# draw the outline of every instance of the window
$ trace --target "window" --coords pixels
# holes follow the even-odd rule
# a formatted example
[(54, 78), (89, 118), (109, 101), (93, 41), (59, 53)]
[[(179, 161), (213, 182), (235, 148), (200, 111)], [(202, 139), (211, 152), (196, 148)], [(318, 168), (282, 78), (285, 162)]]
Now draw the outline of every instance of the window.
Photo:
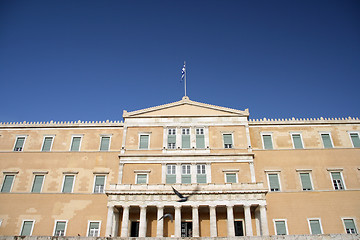
[(35, 175), (32, 188), (31, 191), (33, 193), (40, 193), (42, 189), (44, 179), (44, 175)]
[(149, 147), (149, 135), (140, 135), (139, 140), (139, 149), (148, 149)]
[(310, 176), (310, 173), (300, 173), (300, 178), (302, 186), (302, 190), (305, 191), (309, 191), (313, 190)]
[(182, 128), (182, 148), (185, 149), (189, 149), (190, 147), (190, 128)]
[(100, 235), (100, 222), (91, 221), (90, 223), (89, 221), (88, 233), (88, 237), (99, 237)]
[(17, 137), (14, 148), (14, 151), (23, 151), (23, 149), (26, 137), (24, 136), (21, 136)]
[(237, 177), (236, 173), (225, 173), (226, 183), (237, 183)]
[(53, 137), (51, 136), (48, 136), (44, 137), (43, 143), (41, 151), (45, 152), (47, 151), (51, 151), (53, 141)]
[(272, 150), (273, 148), (272, 138), (272, 134), (270, 134), (262, 133), (263, 148), (267, 150)]
[(65, 175), (64, 178), (63, 186), (62, 191), (64, 193), (72, 193), (73, 189), (74, 182), (75, 178), (75, 175)]
[(320, 221), (319, 219), (309, 219), (308, 222), (309, 222), (310, 230), (311, 234), (322, 234), (322, 231)]
[(355, 225), (355, 223), (353, 219), (343, 219), (344, 224), (346, 233), (351, 234), (356, 234), (357, 232)]
[(203, 164), (197, 164), (197, 183), (207, 183), (206, 174), (206, 170), (205, 166), (207, 165)]
[(104, 175), (95, 175), (94, 192), (95, 193), (104, 193), (105, 185), (106, 176)]
[(24, 220), (22, 224), (21, 233), (20, 231), (20, 236), (31, 236), (32, 234), (33, 227), (34, 221), (32, 220)]
[(190, 184), (191, 182), (191, 165), (187, 164), (183, 164), (182, 167), (182, 178), (181, 182), (184, 184)]
[(175, 149), (176, 147), (176, 129), (168, 129), (168, 148), (171, 149)]
[(328, 133), (321, 133), (321, 136), (323, 143), (324, 148), (333, 148), (333, 146), (330, 134)]
[(350, 134), (350, 137), (354, 148), (360, 148), (360, 142), (359, 133), (353, 132), (348, 134)]
[(196, 128), (196, 148), (201, 149), (205, 148), (205, 143), (204, 128)]
[(5, 175), (2, 187), (1, 192), (11, 192), (12, 187), (15, 176), (16, 175)]
[(80, 151), (81, 141), (82, 137), (78, 136), (73, 136), (72, 139), (71, 147), (70, 151)]
[(232, 134), (223, 134), (224, 148), (233, 148), (233, 145)]
[(174, 164), (168, 164), (167, 166), (166, 183), (170, 184), (175, 183), (176, 183), (176, 165)]
[(303, 146), (302, 138), (300, 133), (292, 133), (291, 136), (292, 136), (292, 140), (294, 149), (301, 149), (305, 148)]
[(56, 221), (55, 226), (54, 232), (54, 236), (65, 236), (66, 231), (67, 221)]
[(110, 145), (110, 136), (102, 136), (101, 138), (100, 147), (100, 151), (109, 151)]
[(147, 184), (147, 174), (143, 174), (144, 173), (140, 174), (136, 174), (136, 184)]
[(287, 230), (286, 221), (284, 220), (275, 220), (275, 225), (276, 235), (287, 235)]
[(269, 186), (271, 192), (276, 191), (280, 191), (279, 175), (276, 173), (270, 173), (272, 174), (268, 174)]
[(343, 180), (342, 179), (341, 172), (331, 172), (332, 182), (333, 180), (333, 186), (335, 190), (343, 190), (344, 188)]

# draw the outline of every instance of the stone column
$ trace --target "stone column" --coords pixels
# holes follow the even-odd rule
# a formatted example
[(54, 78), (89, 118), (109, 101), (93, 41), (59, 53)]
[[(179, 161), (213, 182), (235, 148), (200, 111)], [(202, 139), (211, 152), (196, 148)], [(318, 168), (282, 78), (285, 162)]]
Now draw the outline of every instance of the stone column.
[(119, 218), (119, 213), (118, 209), (115, 208), (114, 211), (114, 215), (113, 222), (112, 231), (111, 235), (114, 237), (117, 237), (118, 235)]
[(146, 210), (147, 206), (143, 205), (141, 205), (140, 208), (140, 215), (139, 232), (139, 237), (146, 237), (147, 224), (146, 217)]
[(210, 208), (210, 237), (217, 237), (217, 227), (216, 210), (216, 205), (211, 205), (209, 206)]
[(192, 163), (191, 166), (191, 183), (197, 183), (197, 165), (194, 163)]
[(235, 235), (234, 218), (233, 209), (233, 205), (228, 205), (226, 206), (227, 208), (227, 229), (228, 235), (226, 236), (230, 237), (234, 237)]
[(121, 237), (128, 237), (128, 231), (129, 225), (128, 227), (129, 221), (129, 209), (130, 207), (126, 205), (123, 205), (123, 213), (122, 218), (121, 233)]
[(122, 184), (123, 173), (123, 169), (124, 163), (119, 163), (119, 167), (118, 178), (118, 184)]
[(210, 163), (206, 163), (205, 168), (206, 172), (206, 176), (207, 180), (206, 178), (207, 183), (211, 183), (212, 179), (211, 178), (211, 165)]
[(110, 236), (112, 232), (113, 219), (114, 213), (114, 206), (108, 206), (107, 220), (106, 227), (106, 237), (110, 237)]
[(251, 179), (251, 183), (256, 183), (255, 172), (254, 166), (254, 162), (249, 162), (250, 171)]
[(181, 207), (180, 205), (176, 205), (175, 208), (175, 232), (174, 230), (175, 237), (176, 237), (180, 238), (181, 236)]
[(182, 173), (182, 166), (179, 162), (177, 165), (176, 163), (176, 183), (181, 183)]
[(251, 217), (250, 205), (244, 205), (245, 224), (246, 236), (253, 236), (252, 226)]
[(161, 183), (164, 184), (166, 183), (166, 177), (167, 169), (167, 165), (164, 163), (162, 163), (162, 172)]
[(263, 236), (268, 236), (269, 234), (267, 218), (266, 209), (266, 205), (260, 205), (260, 218), (261, 232)]
[(198, 210), (199, 206), (197, 205), (192, 205), (192, 221), (193, 229), (192, 231), (193, 233), (192, 237), (199, 237), (199, 208)]
[(163, 210), (164, 210), (164, 206), (160, 205), (158, 205), (157, 208), (157, 232), (156, 237), (163, 237), (163, 231), (164, 223), (164, 219), (158, 220), (159, 219), (164, 215)]

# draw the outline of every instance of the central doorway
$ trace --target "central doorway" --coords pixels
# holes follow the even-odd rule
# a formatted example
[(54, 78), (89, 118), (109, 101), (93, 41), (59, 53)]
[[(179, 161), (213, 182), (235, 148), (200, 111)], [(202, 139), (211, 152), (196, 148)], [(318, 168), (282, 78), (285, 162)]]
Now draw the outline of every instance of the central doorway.
[(235, 229), (235, 236), (244, 236), (243, 225), (243, 221), (234, 221)]
[(138, 237), (139, 235), (139, 222), (137, 221), (133, 221), (131, 222), (130, 237)]
[(192, 237), (192, 222), (181, 222), (181, 237)]

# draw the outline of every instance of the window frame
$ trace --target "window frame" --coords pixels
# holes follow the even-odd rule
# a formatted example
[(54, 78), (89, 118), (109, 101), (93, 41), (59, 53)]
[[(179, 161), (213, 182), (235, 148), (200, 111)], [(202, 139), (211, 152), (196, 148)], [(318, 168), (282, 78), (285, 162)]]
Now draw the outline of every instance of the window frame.
[[(32, 185), (30, 191), (32, 193), (42, 193), (45, 180), (45, 179), (47, 172), (45, 173), (37, 172), (32, 174), (35, 176), (33, 176), (33, 180)], [(33, 190), (35, 182), (36, 176), (43, 176), (43, 178), (41, 186), (40, 192), (33, 192)]]
[[(107, 174), (95, 173), (97, 174), (94, 174), (93, 190), (93, 192), (91, 193), (97, 194), (101, 194), (105, 193), (106, 182), (107, 178)], [(103, 191), (101, 192), (95, 192), (96, 186), (96, 177), (98, 177), (99, 176), (104, 176), (105, 178), (104, 177), (104, 182)]]
[(351, 137), (351, 134), (357, 134), (357, 135), (360, 141), (360, 132), (358, 131), (348, 131), (348, 133), (350, 140), (351, 143), (353, 148), (358, 148), (360, 147), (355, 147), (353, 141)]
[[(13, 152), (23, 152), (25, 147), (26, 140), (28, 136), (29, 135), (16, 135), (15, 143), (14, 144), (13, 148)], [(18, 138), (24, 138), (24, 141), (22, 147), (20, 151), (17, 151), (15, 150), (16, 144), (18, 140)]]
[[(275, 149), (273, 136), (273, 132), (261, 132), (260, 135), (261, 133), (261, 138), (263, 150), (273, 150)], [(269, 149), (265, 148), (265, 143), (264, 138), (263, 136), (265, 135), (270, 135), (271, 142), (272, 146), (272, 149)]]
[[(142, 171), (140, 172), (136, 172), (135, 177), (135, 184), (139, 185), (144, 184), (148, 184), (149, 176), (150, 175), (146, 172)], [(144, 183), (138, 183), (138, 176), (140, 175), (146, 175), (146, 182)]]
[[(224, 149), (234, 149), (234, 144), (235, 146), (234, 141), (234, 132), (222, 132), (222, 136), (223, 146)], [(230, 147), (226, 147), (225, 142), (224, 135), (231, 135), (231, 140), (232, 142)]]
[[(175, 127), (169, 127), (168, 129), (167, 127), (166, 143), (167, 149), (176, 149), (177, 147), (177, 128)], [(172, 144), (174, 143), (169, 143), (169, 136), (175, 136), (175, 142), (173, 147), (169, 147), (170, 145), (168, 144)]]
[[(177, 183), (177, 166), (178, 168), (177, 164), (169, 163), (171, 164), (166, 164), (165, 180), (165, 184), (174, 184), (172, 183), (168, 183), (167, 180), (167, 176), (170, 175), (168, 176), (173, 176), (175, 177), (175, 181), (174, 183)], [(169, 166), (171, 166), (170, 170), (170, 174), (169, 171)], [(175, 171), (174, 172), (174, 173), (171, 172)]]
[[(345, 183), (344, 178), (342, 173), (342, 169), (328, 169), (328, 173), (329, 172), (332, 185), (334, 191), (340, 191), (345, 190), (347, 189)], [(343, 189), (335, 189), (333, 175), (332, 177), (332, 173), (336, 173), (338, 172), (340, 174), (341, 182), (343, 186)]]
[[(289, 232), (287, 223), (287, 219), (273, 219), (274, 229), (275, 235), (279, 236), (283, 236), (290, 235)], [(286, 234), (284, 235), (278, 235), (276, 226), (276, 222), (284, 222), (285, 224)]]
[[(301, 189), (303, 191), (314, 191), (314, 186), (312, 177), (311, 170), (297, 170), (299, 177)], [(304, 190), (303, 184), (301, 178), (301, 174), (309, 174), (309, 177), (311, 186), (311, 190)]]
[[(138, 136), (138, 144), (139, 142), (138, 149), (141, 150), (149, 150), (150, 148), (150, 142), (151, 134), (149, 133), (139, 133)], [(145, 148), (141, 148), (141, 136), (148, 136), (148, 140), (147, 147)]]
[[(110, 151), (111, 142), (112, 138), (112, 134), (100, 134), (100, 140), (99, 147), (99, 151), (104, 152)], [(108, 149), (106, 150), (101, 150), (101, 147), (102, 141), (104, 137), (108, 137), (109, 139)], [(79, 150), (80, 152), (80, 149)]]
[(310, 221), (314, 221), (315, 220), (319, 221), (320, 231), (321, 233), (319, 234), (324, 234), (322, 226), (321, 219), (319, 218), (307, 218), (308, 225), (310, 234), (312, 235), (316, 235), (318, 234), (313, 234), (312, 231)]
[[(292, 142), (293, 148), (293, 149), (305, 149), (304, 141), (303, 140), (302, 133), (300, 132), (290, 132)], [(302, 146), (302, 148), (296, 148), (295, 145), (294, 139), (293, 136), (295, 135), (299, 135), (300, 137), (301, 142)]]
[[(331, 132), (329, 131), (321, 131), (319, 132), (323, 148), (326, 149), (330, 149), (335, 148), (332, 138)], [(332, 147), (330, 148), (325, 147), (325, 146), (322, 135), (326, 135), (327, 133), (329, 136)]]
[[(205, 127), (195, 127), (195, 145), (196, 149), (206, 149), (205, 138)], [(202, 148), (198, 147), (198, 143), (197, 136), (203, 136), (203, 141), (204, 147)], [(198, 133), (199, 131), (199, 135)], [(202, 135), (201, 133), (202, 131)], [(200, 143), (199, 144), (200, 146)]]
[[(51, 152), (52, 150), (53, 144), (55, 136), (56, 135), (44, 135), (43, 138), (43, 142), (41, 148), (41, 152)], [(43, 150), (45, 144), (45, 140), (46, 138), (50, 138), (50, 137), (52, 138), (50, 148), (49, 150)]]
[[(76, 135), (72, 135), (71, 140), (70, 148), (69, 151), (72, 152), (79, 152), (81, 151), (81, 147), (83, 138), (83, 134), (78, 135), (80, 134)], [(76, 137), (80, 137), (79, 149), (77, 150), (72, 150), (72, 147), (74, 138), (78, 138)]]
[[(267, 180), (268, 184), (269, 192), (282, 192), (282, 187), (280, 177), (280, 171), (266, 171), (267, 176)], [(273, 191), (271, 189), (270, 180), (269, 175), (271, 174), (276, 174), (277, 176), (277, 178), (279, 186), (279, 190)]]
[(235, 180), (236, 182), (234, 183), (238, 183), (239, 182), (238, 175), (239, 169), (224, 169), (222, 170), (224, 174), (224, 180), (225, 184), (231, 183), (233, 182), (228, 182), (227, 179), (227, 175), (230, 174), (235, 174)]
[(55, 233), (56, 230), (56, 227), (58, 222), (65, 222), (65, 224), (64, 235), (62, 236), (66, 236), (67, 227), (68, 223), (68, 220), (55, 220), (54, 228), (53, 231), (53, 235), (51, 236), (58, 236), (60, 235), (55, 235), (56, 231)]
[[(33, 219), (24, 219), (22, 222), (21, 228), (20, 229), (19, 236), (32, 236), (33, 231), (35, 223), (35, 220)], [(25, 221), (26, 222), (32, 222), (31, 231), (30, 229), (30, 234), (28, 235), (22, 235), (22, 233)]]
[[(202, 163), (197, 163), (196, 166), (196, 183), (199, 184), (205, 184), (207, 183), (207, 179), (206, 164)], [(205, 176), (205, 183), (199, 183), (198, 178), (198, 176)], [(199, 169), (201, 173), (198, 172)]]
[[(357, 218), (353, 217), (341, 217), (342, 223), (344, 228), (345, 234), (358, 234), (358, 230), (357, 225), (355, 219)], [(346, 228), (346, 226), (344, 220), (352, 220), (354, 224), (355, 230), (357, 232), (353, 233), (347, 233)]]
[[(74, 192), (74, 187), (76, 179), (76, 174), (74, 173), (64, 173), (62, 186), (61, 189), (61, 193), (65, 194), (69, 194)], [(64, 187), (66, 176), (74, 176), (74, 180), (73, 180), (71, 192), (66, 192), (62, 191), (64, 190)]]
[[(15, 180), (16, 178), (16, 176), (18, 172), (4, 172), (3, 175), (3, 179), (0, 191), (0, 193), (11, 193), (13, 189)], [(14, 176), (12, 181), (11, 186), (8, 192), (3, 192), (3, 188), (5, 183), (6, 176)]]
[[(182, 127), (181, 130), (181, 149), (191, 149), (191, 128), (189, 127)], [(189, 138), (189, 147), (184, 147), (183, 144), (184, 140), (183, 137), (186, 136)]]
[[(87, 233), (87, 237), (100, 237), (101, 231), (101, 220), (88, 220)], [(90, 224), (92, 223), (99, 223), (98, 234), (97, 236), (90, 236)]]

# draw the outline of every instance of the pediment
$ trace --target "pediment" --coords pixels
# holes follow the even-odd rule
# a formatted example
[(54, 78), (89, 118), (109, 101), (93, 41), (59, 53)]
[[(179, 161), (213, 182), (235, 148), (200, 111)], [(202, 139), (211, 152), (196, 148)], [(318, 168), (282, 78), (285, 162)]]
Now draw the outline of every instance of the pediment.
[(246, 117), (249, 115), (248, 108), (244, 111), (212, 105), (198, 102), (190, 100), (188, 97), (183, 97), (183, 99), (179, 101), (167, 104), (130, 112), (124, 111), (123, 116), (125, 118), (137, 118), (160, 117), (203, 117), (226, 116), (242, 116)]

